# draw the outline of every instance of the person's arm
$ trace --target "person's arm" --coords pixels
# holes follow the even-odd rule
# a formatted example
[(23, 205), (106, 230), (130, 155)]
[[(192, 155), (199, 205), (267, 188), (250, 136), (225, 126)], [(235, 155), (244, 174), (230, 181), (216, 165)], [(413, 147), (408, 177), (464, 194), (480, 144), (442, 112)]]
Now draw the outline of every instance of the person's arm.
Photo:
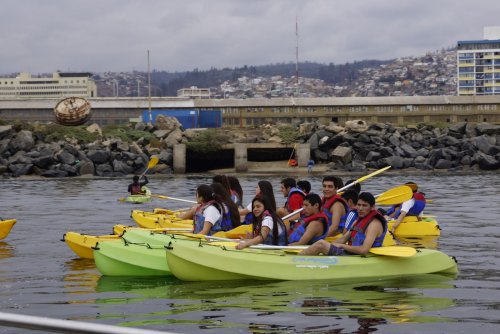
[(342, 203), (337, 201), (332, 206), (330, 210), (331, 210), (332, 216), (332, 223), (328, 231), (327, 236), (332, 236), (336, 234), (340, 223), (341, 218), (345, 213), (345, 209)]
[(394, 233), (395, 230), (402, 221), (409, 211), (414, 204), (414, 199), (411, 199), (407, 201), (403, 203), (402, 203), (399, 216), (398, 216), (393, 225), (391, 229), (391, 233)]
[(150, 182), (149, 181), (146, 175), (144, 175), (144, 181), (140, 183), (140, 185), (141, 187), (146, 185)]
[(183, 212), (179, 213), (178, 218), (183, 219), (181, 220), (193, 219), (194, 216), (196, 211), (197, 206), (194, 206), (190, 208), (190, 209)]
[(256, 245), (262, 243), (267, 237), (270, 232), (271, 231), (269, 227), (265, 226), (263, 226), (261, 230), (261, 231), (260, 235), (254, 236), (253, 238), (249, 239), (241, 240), (237, 246), (236, 244), (236, 249), (243, 249), (252, 245)]
[(204, 225), (202, 230), (197, 233), (199, 234), (208, 235), (213, 225), (210, 222), (206, 221), (205, 220)]
[(316, 220), (309, 223), (304, 233), (298, 242), (290, 243), (290, 245), (307, 245), (311, 239), (312, 239), (316, 236), (318, 236), (322, 235), (324, 231), (322, 222)]
[(132, 184), (129, 184), (128, 187), (128, 192), (131, 193), (132, 191)]
[(338, 243), (336, 242), (332, 243), (335, 247), (344, 249), (346, 251), (353, 254), (364, 255), (368, 253), (378, 235), (379, 235), (383, 232), (383, 228), (382, 224), (378, 219), (374, 219), (368, 226), (365, 232), (366, 237), (362, 245), (358, 246), (354, 246), (343, 243)]

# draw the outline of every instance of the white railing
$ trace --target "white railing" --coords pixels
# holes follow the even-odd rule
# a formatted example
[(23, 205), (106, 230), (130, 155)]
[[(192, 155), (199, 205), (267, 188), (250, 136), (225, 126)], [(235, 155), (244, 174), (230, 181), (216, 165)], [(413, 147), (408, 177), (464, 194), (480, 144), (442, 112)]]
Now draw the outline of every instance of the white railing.
[(65, 320), (34, 316), (22, 315), (0, 312), (0, 326), (14, 327), (35, 330), (43, 330), (60, 333), (83, 334), (171, 334), (171, 332), (163, 332), (136, 328), (132, 328), (98, 324), (76, 321)]

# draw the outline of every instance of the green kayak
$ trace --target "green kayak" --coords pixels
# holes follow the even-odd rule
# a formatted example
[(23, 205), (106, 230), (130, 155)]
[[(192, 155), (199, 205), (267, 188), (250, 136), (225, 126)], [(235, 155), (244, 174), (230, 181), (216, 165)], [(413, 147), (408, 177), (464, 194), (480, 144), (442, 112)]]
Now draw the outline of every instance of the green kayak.
[[(99, 243), (93, 253), (95, 262), (97, 268), (103, 275), (110, 276), (162, 276), (171, 275), (165, 256), (165, 246), (174, 238), (173, 234), (155, 233), (151, 231), (139, 229), (130, 229), (125, 231), (121, 238), (121, 242), (105, 242)], [(174, 236), (177, 238), (184, 238), (181, 236)]]
[(369, 254), (364, 256), (351, 255), (347, 256), (305, 256), (289, 254), (282, 251), (275, 251), (251, 249), (238, 250), (175, 238), (171, 242), (166, 250), (167, 263), (172, 273), (181, 280), (191, 281), (248, 279), (269, 280), (338, 280), (356, 278), (362, 279), (385, 278), (410, 275), (434, 273), (457, 274), (457, 264), (453, 258), (437, 250), (419, 249), (416, 255), (409, 257), (401, 257)]
[(165, 257), (165, 249), (163, 245), (151, 245), (147, 243), (130, 243), (122, 239), (122, 242), (107, 242), (99, 243), (93, 253), (95, 262), (97, 268), (103, 275), (110, 276), (162, 276), (171, 275)]

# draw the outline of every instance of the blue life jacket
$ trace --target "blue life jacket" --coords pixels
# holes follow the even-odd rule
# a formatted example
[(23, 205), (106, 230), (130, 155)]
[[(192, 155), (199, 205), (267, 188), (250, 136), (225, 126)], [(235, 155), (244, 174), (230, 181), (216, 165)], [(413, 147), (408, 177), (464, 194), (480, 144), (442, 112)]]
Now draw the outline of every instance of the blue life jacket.
[(356, 209), (352, 209), (354, 210), (351, 210), (347, 213), (345, 221), (345, 226), (344, 228), (348, 230), (352, 227), (354, 222), (358, 219), (358, 213)]
[(349, 211), (349, 208), (347, 202), (342, 197), (338, 195), (335, 195), (330, 198), (326, 200), (324, 197), (322, 200), (322, 205), (321, 205), (323, 213), (327, 216), (328, 220), (328, 227), (329, 229), (332, 224), (332, 216), (333, 216), (330, 210), (333, 205), (338, 201), (340, 201), (343, 205), (345, 210), (345, 214), (341, 216), (338, 227), (337, 232), (342, 233), (343, 229), (344, 229), (345, 225), (346, 218)]
[(366, 238), (365, 231), (369, 224), (376, 218), (382, 222), (383, 228), (383, 232), (380, 236), (375, 239), (373, 245), (370, 247), (381, 247), (383, 243), (384, 238), (387, 231), (387, 222), (383, 216), (376, 210), (372, 210), (369, 214), (364, 217), (358, 219), (355, 224), (353, 228), (351, 228), (350, 244), (354, 246), (361, 246)]
[[(285, 246), (287, 245), (287, 241), (286, 228), (281, 219), (279, 219), (274, 225), (272, 229), (277, 228), (279, 232), (279, 228), (281, 225), (281, 233), (279, 233), (278, 238), (278, 243), (276, 244), (273, 243), (273, 231), (270, 231), (267, 236), (265, 240), (264, 239), (262, 243), (268, 245), (274, 245)], [(266, 209), (262, 214), (261, 218), (261, 222), (266, 217), (272, 217)], [(260, 234), (262, 226), (261, 225), (255, 229), (254, 232), (254, 237)]]
[(227, 231), (233, 228), (230, 215), (229, 210), (226, 210), (223, 206), (222, 209), (217, 202), (212, 200), (198, 207), (195, 213), (194, 220), (194, 233), (198, 233), (202, 230), (204, 226), (205, 218), (203, 214), (204, 210), (210, 206), (214, 206), (221, 214), (221, 217), (213, 224), (211, 229), (208, 235), (221, 231)]
[(322, 211), (318, 213), (307, 217), (300, 218), (301, 223), (292, 233), (289, 238), (290, 243), (298, 242), (304, 234), (310, 222), (317, 220), (322, 222), (324, 231), (323, 235), (313, 237), (308, 243), (310, 245), (319, 240), (324, 239), (328, 231), (328, 219)]
[[(413, 205), (407, 213), (406, 216), (419, 216), (423, 211), (426, 205), (426, 201), (425, 196), (421, 193), (417, 192), (413, 194), (414, 203)], [(394, 217), (396, 218), (400, 215), (401, 211), (401, 207), (399, 207)]]

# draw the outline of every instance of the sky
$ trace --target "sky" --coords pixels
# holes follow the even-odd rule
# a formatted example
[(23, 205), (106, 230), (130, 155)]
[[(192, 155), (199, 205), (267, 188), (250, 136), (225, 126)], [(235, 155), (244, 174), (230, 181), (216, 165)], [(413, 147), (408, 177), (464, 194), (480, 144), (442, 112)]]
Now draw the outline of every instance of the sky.
[[(484, 26), (500, 26), (500, 0), (465, 1), (461, 0), (0, 0), (0, 74), (27, 72), (34, 74), (62, 71), (116, 72), (147, 71), (149, 50), (150, 69), (171, 72), (245, 66), (295, 62), (297, 41), (299, 61), (340, 64), (368, 59), (386, 60), (399, 57), (423, 55), (427, 52), (456, 46), (457, 41), (482, 39)], [(298, 40), (296, 33), (296, 20), (298, 24)]]

